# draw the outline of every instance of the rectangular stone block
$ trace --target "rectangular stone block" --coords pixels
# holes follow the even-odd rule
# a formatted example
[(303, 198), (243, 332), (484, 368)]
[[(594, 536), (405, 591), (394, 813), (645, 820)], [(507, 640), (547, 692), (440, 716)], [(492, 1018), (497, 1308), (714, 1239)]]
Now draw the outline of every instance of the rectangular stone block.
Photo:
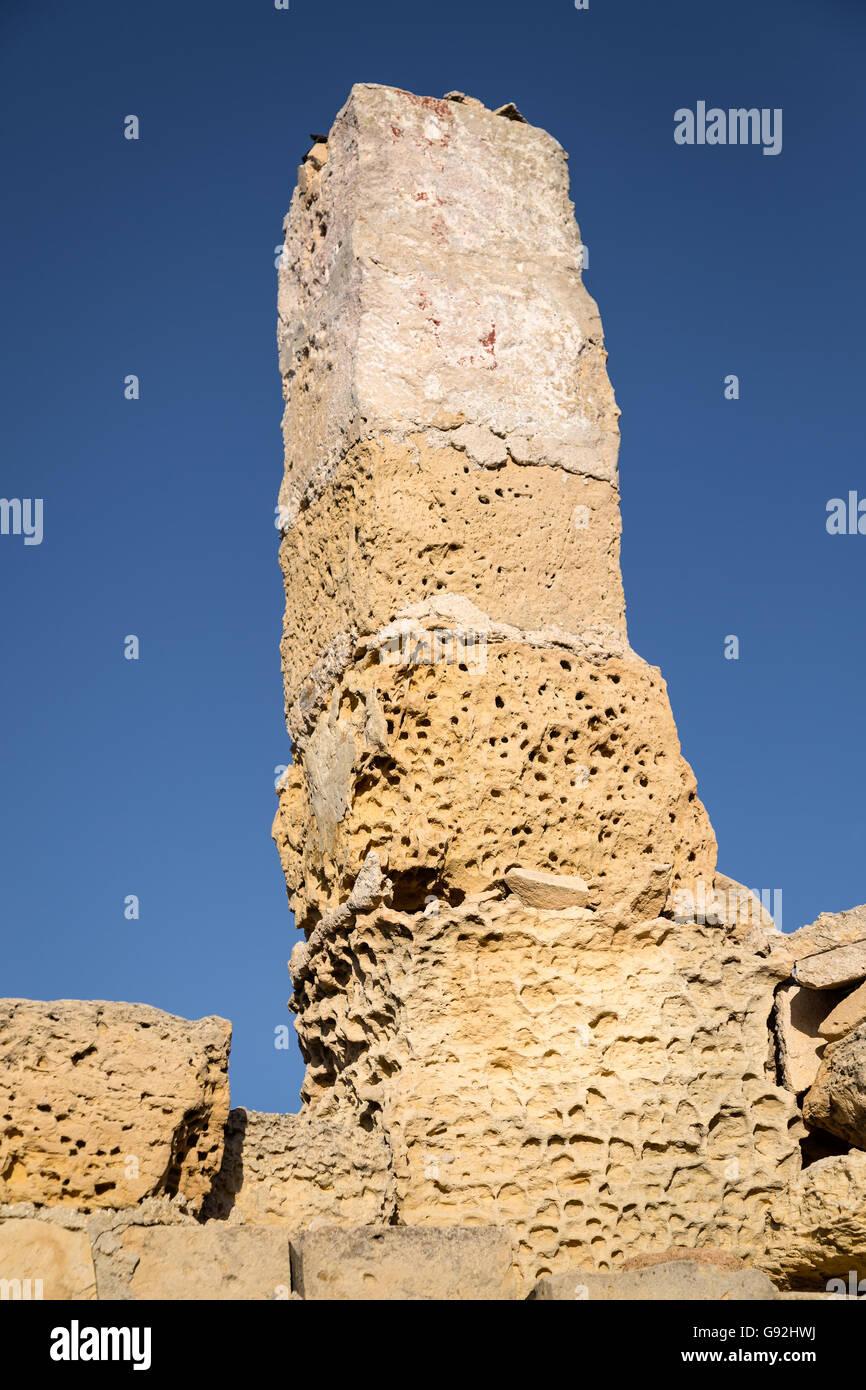
[(363, 82), (354, 86), (327, 139), (327, 150), (304, 164), (286, 224), (286, 246), (281, 262), (278, 341), (286, 391), (287, 478), (282, 500), (290, 519), (324, 484), (358, 431), (429, 429), (456, 434), (455, 442), (486, 462), (501, 442), (520, 463), (546, 462), (611, 482), (616, 481), (617, 413), (607, 377), (598, 309), (581, 284), (582, 249), (571, 206), (565, 153), (544, 130), (491, 111), (472, 99), (440, 100)]
[(861, 905), (838, 913), (821, 913), (814, 923), (803, 926), (786, 938), (786, 943), (790, 948), (793, 962), (849, 943), (866, 939), (866, 905)]
[(156, 1226), (131, 1225), (119, 1234), (97, 1237), (93, 1245), (100, 1299), (177, 1301), (192, 1300), (240, 1301), (289, 1299), (291, 1290), (290, 1258), (288, 1232), (282, 1227), (230, 1226), (216, 1221), (201, 1225)]
[(776, 1300), (779, 1292), (765, 1273), (755, 1269), (729, 1270), (694, 1261), (683, 1261), (636, 1270), (600, 1273), (582, 1270), (550, 1276), (540, 1280), (529, 1296), (530, 1301), (753, 1301)]
[(624, 602), (619, 567), (620, 518), (617, 492), (613, 485), (551, 468), (528, 468), (504, 457), (495, 469), (480, 466), (452, 442), (436, 445), (417, 432), (403, 440), (361, 443), (341, 462), (323, 495), (313, 499), (286, 533), (280, 547), (286, 602), (282, 649), (287, 705), (301, 699), (315, 665), (335, 653), (346, 634), (371, 635), (408, 607), (444, 593), (469, 595), (487, 619), (529, 631), (557, 627), (578, 634), (589, 625), (625, 637)]
[(468, 1301), (512, 1300), (517, 1297), (511, 1238), (498, 1227), (376, 1227), (349, 1229), (319, 1229), (292, 1239), (293, 1289), (308, 1301), (408, 1301), (431, 1300)]
[[(396, 662), (384, 636), (352, 664), (282, 782), (274, 831), (299, 928), (339, 905), (340, 897), (325, 898), (323, 887), (342, 889), (373, 850), (395, 886), (394, 904), (421, 906), (443, 881), (461, 894), (484, 891), (516, 867), (579, 877), (589, 886), (589, 905), (631, 901), (636, 879), (651, 862), (672, 865), (671, 889), (695, 875), (711, 881), (716, 846), (705, 810), (694, 794), (694, 776), (681, 757), (664, 684), (657, 672), (630, 654), (602, 661), (588, 648), (569, 649), (540, 639), (534, 644), (484, 630), (483, 661), (432, 659), (415, 661), (415, 649), (400, 648)], [(430, 619), (392, 628), (420, 647), (430, 639)], [(438, 630), (480, 629), (470, 610), (466, 625), (444, 616)]]
[(38, 1301), (92, 1300), (96, 1298), (96, 1282), (89, 1238), (85, 1230), (71, 1230), (43, 1220), (23, 1218), (0, 1221), (0, 1301), (13, 1300)]
[(834, 989), (866, 978), (866, 938), (797, 961), (794, 970), (796, 982), (810, 989)]

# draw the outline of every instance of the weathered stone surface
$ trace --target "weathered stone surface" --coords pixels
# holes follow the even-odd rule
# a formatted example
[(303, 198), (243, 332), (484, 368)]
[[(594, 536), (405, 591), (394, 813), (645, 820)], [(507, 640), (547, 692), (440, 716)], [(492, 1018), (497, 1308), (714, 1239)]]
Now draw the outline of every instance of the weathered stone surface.
[[(679, 749), (661, 677), (628, 649), (618, 554), (617, 411), (607, 379), (598, 313), (582, 286), (579, 235), (573, 218), (562, 149), (547, 134), (463, 100), (442, 101), (360, 84), (336, 120), (323, 168), (306, 172), (289, 212), (281, 274), (279, 339), (285, 386), (286, 475), (281, 498), (286, 604), (283, 662), (295, 762), (282, 787), (275, 830), (299, 926), (307, 930), (341, 905), (367, 853), (376, 852), (403, 909), (413, 894), (446, 898), (485, 890), (515, 866), (587, 879), (591, 903), (632, 902), (646, 856), (671, 866), (670, 890), (685, 876), (712, 875), (716, 842)], [(545, 211), (527, 216), (521, 178), (531, 177)], [(665, 906), (658, 882), (641, 908), (651, 916)], [(487, 304), (493, 317), (476, 342), (472, 325)]]
[(95, 1243), (94, 1251), (101, 1298), (120, 1300), (287, 1300), (291, 1293), (291, 1275), (288, 1231), (274, 1226), (229, 1226), (217, 1221), (201, 1225), (158, 1226), (132, 1224), (115, 1236), (110, 1245), (105, 1237)]
[(293, 1286), (306, 1301), (339, 1300), (444, 1300), (481, 1301), (515, 1299), (517, 1295), (511, 1239), (505, 1231), (490, 1226), (469, 1229), (391, 1226), (380, 1228), (317, 1230), (292, 1239)]
[(131, 1206), (145, 1197), (181, 1193), (193, 1207), (200, 1205), (221, 1162), (224, 1127), (229, 1108), (228, 1065), (231, 1025), (218, 1017), (191, 1022), (140, 1004), (69, 1001), (44, 1002), (0, 999), (0, 1202), (60, 1203), (82, 1208)]
[(866, 1021), (866, 982), (840, 1001), (826, 1017), (819, 1027), (819, 1033), (824, 1039), (832, 1041), (839, 1039)]
[(713, 884), (716, 896), (714, 902), (716, 909), (716, 924), (731, 928), (740, 927), (771, 928), (774, 924), (773, 918), (768, 908), (752, 890), (716, 869)]
[(281, 786), (274, 830), (299, 927), (308, 928), (343, 901), (367, 853), (375, 851), (395, 888), (395, 904), (412, 909), (429, 893), (445, 898), (486, 891), (517, 866), (581, 877), (589, 884), (591, 904), (605, 906), (630, 900), (648, 861), (672, 864), (671, 891), (697, 874), (711, 880), (716, 846), (691, 773), (682, 759), (662, 677), (631, 655), (596, 662), (591, 653), (567, 647), (488, 638), (484, 668), (443, 661), (390, 665), (373, 646), (344, 675)]
[(0, 1219), (0, 1299), (91, 1300), (96, 1299), (96, 1282), (89, 1238), (85, 1230), (70, 1230), (35, 1219)]
[(541, 1279), (529, 1296), (534, 1301), (708, 1301), (712, 1300), (741, 1301), (761, 1301), (778, 1299), (778, 1291), (766, 1274), (756, 1269), (724, 1270), (715, 1265), (690, 1260), (667, 1263), (625, 1272), (601, 1273), (579, 1269)]
[(415, 432), (404, 440), (364, 441), (341, 462), (331, 483), (285, 534), (279, 553), (285, 579), (286, 608), (283, 656), (287, 699), (294, 734), (303, 729), (303, 709), (315, 695), (314, 666), (359, 636), (375, 634), (391, 623), (398, 611), (444, 593), (467, 595), (489, 621), (528, 632), (554, 628), (579, 635), (590, 625), (611, 649), (624, 635), (624, 606), (618, 560), (620, 525), (616, 491), (610, 484), (549, 468), (523, 466), (510, 458), (492, 470), (480, 466), (454, 444), (434, 444)]
[(804, 1099), (803, 1110), (804, 1118), (809, 1124), (817, 1126), (861, 1149), (866, 1149), (866, 1025), (862, 1025), (836, 1042), (828, 1043), (815, 1081)]
[(623, 1262), (619, 1268), (622, 1272), (653, 1267), (657, 1265), (684, 1261), (712, 1265), (722, 1270), (733, 1271), (748, 1268), (748, 1262), (727, 1250), (707, 1248), (691, 1248), (680, 1246), (671, 1246), (664, 1250), (634, 1256)]
[(395, 1210), (395, 1185), (390, 1152), (380, 1131), (363, 1130), (355, 1121), (324, 1116), (265, 1114), (236, 1109), (229, 1114), (224, 1162), (205, 1207), (205, 1215), (238, 1224), (271, 1225), (299, 1229), (323, 1223), (337, 1225), (388, 1224)]
[(303, 1095), (309, 1109), (374, 1117), (392, 1147), (399, 1219), (409, 1225), (469, 1224), (491, 1218), (515, 1232), (523, 1287), (531, 1287), (539, 1273), (573, 1264), (576, 1247), (610, 1264), (642, 1250), (666, 1249), (673, 1235), (732, 1249), (762, 1249), (765, 1205), (799, 1171), (801, 1126), (794, 1097), (776, 1085), (767, 1027), (778, 977), (772, 956), (730, 941), (720, 965), (715, 927), (681, 931), (667, 919), (625, 927), (617, 915), (574, 908), (548, 914), (493, 894), (440, 907), (435, 917), (375, 907), (310, 938), (311, 953), (294, 979), (299, 1035), (308, 1066)]
[(756, 1262), (779, 1284), (795, 1283), (802, 1288), (824, 1290), (828, 1279), (834, 1276), (848, 1278), (853, 1269), (858, 1279), (866, 1279), (866, 1153), (854, 1152), (847, 1155), (823, 1158), (813, 1163), (775, 1193), (768, 1209), (764, 1253)]
[(799, 960), (795, 964), (794, 975), (797, 983), (807, 988), (820, 990), (835, 989), (866, 978), (866, 938)]
[(779, 1062), (784, 1084), (793, 1092), (799, 1094), (807, 1090), (815, 1080), (827, 1040), (821, 1033), (822, 1023), (833, 1010), (840, 997), (838, 993), (805, 989), (793, 982), (788, 982), (779, 989), (776, 998), (775, 1023)]
[(333, 125), (324, 169), (306, 173), (286, 221), (286, 249), (281, 263), (278, 340), (288, 402), (284, 424), (290, 468), (281, 500), (290, 514), (325, 487), (339, 459), (359, 432), (374, 437), (424, 428), (443, 438), (467, 425), (460, 443), (469, 450), (476, 430), (484, 443), (472, 452), (484, 462), (494, 447), (525, 463), (542, 463), (614, 482), (619, 415), (608, 384), (598, 311), (581, 284), (581, 244), (570, 205), (565, 152), (545, 131), (501, 118), (479, 105), (438, 100), (371, 84), (357, 84)]
[(792, 962), (853, 942), (866, 940), (866, 904), (838, 913), (821, 913), (814, 923), (802, 927), (787, 936), (786, 940), (790, 950)]
[(842, 1295), (835, 1293), (812, 1291), (787, 1291), (779, 1294), (780, 1300), (791, 1301), (857, 1301), (855, 1295), (853, 1300), (851, 1295)]
[(516, 868), (505, 874), (505, 883), (509, 891), (517, 895), (524, 906), (546, 910), (564, 908), (573, 906), (586, 907), (589, 890), (583, 880), (577, 877)]

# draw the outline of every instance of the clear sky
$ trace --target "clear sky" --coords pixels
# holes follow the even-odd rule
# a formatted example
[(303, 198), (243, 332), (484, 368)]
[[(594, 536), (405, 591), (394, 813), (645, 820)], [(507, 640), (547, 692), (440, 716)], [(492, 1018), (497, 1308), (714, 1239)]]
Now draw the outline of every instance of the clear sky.
[[(140, 1000), (193, 1019), (214, 1012), (234, 1020), (233, 1102), (262, 1110), (296, 1109), (300, 1054), (273, 1046), (290, 988), (286, 962), (295, 937), (271, 832), (274, 768), (288, 761), (278, 654), (282, 597), (273, 514), (281, 471), (281, 398), (275, 347), (275, 247), (309, 133), (327, 130), (354, 81), (376, 81), (438, 96), (457, 87), (495, 107), (510, 100), (569, 150), (573, 200), (590, 260), (585, 282), (601, 308), (622, 422), (623, 565), (632, 645), (665, 673), (682, 742), (720, 841), (720, 868), (756, 889), (782, 889), (786, 930), (866, 899), (863, 702), (866, 673), (866, 535), (827, 535), (827, 500), (866, 490), (860, 416), (866, 363), (863, 268), (866, 16), (861, 0), (595, 0), (578, 12), (571, 0), (441, 0), (433, 6), (385, 0), (294, 0), (285, 12), (268, 0), (3, 0), (0, 12), (0, 113), (5, 211), (0, 230), (5, 283), (2, 496), (44, 499), (42, 544), (0, 534), (3, 627), (0, 866), (4, 923), (0, 995)], [(698, 105), (783, 109), (783, 150), (675, 144), (674, 112)], [(139, 116), (140, 140), (124, 140), (124, 116)], [(140, 376), (140, 400), (124, 400), (126, 375)], [(124, 659), (124, 637), (140, 638), (140, 660)], [(723, 398), (727, 375), (739, 376), (740, 399)], [(740, 638), (739, 660), (724, 659), (727, 636)], [(138, 921), (123, 915), (130, 894), (141, 900)]]

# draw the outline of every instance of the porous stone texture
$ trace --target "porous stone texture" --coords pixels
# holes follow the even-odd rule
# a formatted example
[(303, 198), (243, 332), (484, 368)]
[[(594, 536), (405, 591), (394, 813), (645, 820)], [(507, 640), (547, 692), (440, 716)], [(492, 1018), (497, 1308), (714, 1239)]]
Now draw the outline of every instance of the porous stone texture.
[(803, 1112), (807, 1122), (835, 1135), (860, 1149), (866, 1149), (866, 1025), (862, 1025), (840, 1040), (827, 1044), (815, 1081), (804, 1099)]
[(618, 428), (597, 310), (581, 283), (581, 244), (569, 199), (564, 151), (547, 133), (464, 100), (441, 101), (362, 83), (353, 90), (327, 141), (327, 161), (306, 162), (289, 214), (281, 268), (278, 336), (285, 394), (286, 473), (279, 501), (286, 594), (283, 664), (295, 759), (282, 787), (275, 830), (298, 923), (307, 930), (343, 902), (370, 850), (407, 898), (480, 892), (515, 868), (583, 877), (599, 904), (627, 898), (646, 858), (672, 865), (671, 887), (713, 871), (716, 844), (677, 740), (662, 678), (628, 648), (619, 564)]
[(140, 1004), (0, 999), (0, 1203), (66, 1204), (85, 1209), (132, 1206), (146, 1197), (182, 1194), (194, 1208), (200, 1206), (220, 1165), (229, 1106), (228, 1065), (231, 1024), (216, 1017), (191, 1022)]
[(346, 1225), (387, 1224), (395, 1213), (395, 1187), (390, 1151), (380, 1130), (364, 1130), (354, 1122), (326, 1116), (267, 1114), (235, 1109), (229, 1115), (223, 1164), (206, 1203), (204, 1215), (234, 1224), (279, 1225), (296, 1229), (324, 1223)]
[(292, 1239), (292, 1287), (307, 1301), (429, 1300), (468, 1301), (512, 1300), (518, 1296), (509, 1233), (492, 1227), (424, 1229), (391, 1226), (380, 1228), (316, 1230)]
[(96, 1298), (96, 1281), (89, 1240), (86, 1231), (68, 1229), (31, 1218), (5, 1220), (0, 1216), (0, 1302), (8, 1299), (43, 1300), (92, 1300)]
[(769, 1210), (766, 1228), (766, 1248), (759, 1265), (780, 1285), (791, 1284), (802, 1289), (823, 1290), (829, 1278), (840, 1276), (847, 1278), (853, 1270), (858, 1280), (866, 1280), (866, 1154), (853, 1151), (846, 1155), (822, 1158), (806, 1167), (794, 1180), (775, 1195)]
[(395, 665), (382, 661), (373, 645), (344, 674), (309, 737), (295, 745), (295, 761), (282, 784), (275, 831), (298, 924), (310, 928), (345, 899), (368, 852), (376, 852), (402, 903), (411, 908), (428, 894), (447, 897), (486, 890), (516, 867), (581, 877), (588, 884), (590, 905), (607, 906), (626, 900), (648, 861), (672, 864), (674, 885), (701, 874), (711, 880), (715, 845), (689, 769), (681, 757), (662, 677), (636, 658), (622, 655), (600, 663), (569, 646), (535, 645), (512, 637), (486, 641), (486, 670), (444, 660)]
[(615, 1264), (636, 1250), (666, 1249), (672, 1242), (762, 1248), (764, 1215), (772, 1195), (799, 1171), (801, 1126), (794, 1096), (776, 1084), (768, 1025), (777, 977), (772, 952), (730, 942), (720, 960), (715, 928), (682, 931), (667, 919), (624, 927), (618, 915), (576, 908), (544, 912), (492, 894), (440, 909), (437, 915), (398, 913), (384, 906), (361, 913), (334, 934), (323, 933), (295, 978), (299, 1034), (308, 1065), (304, 1096), (310, 1109), (335, 1106), (383, 1129), (393, 1150), (399, 1218), (408, 1224), (469, 1223), (492, 1219), (514, 1230), (523, 1280), (573, 1261), (576, 1247), (604, 1264)]
[(755, 1301), (776, 1300), (779, 1294), (770, 1279), (760, 1270), (747, 1268), (732, 1270), (704, 1262), (690, 1261), (675, 1261), (632, 1270), (604, 1274), (578, 1269), (542, 1279), (529, 1296), (533, 1301), (716, 1301)]

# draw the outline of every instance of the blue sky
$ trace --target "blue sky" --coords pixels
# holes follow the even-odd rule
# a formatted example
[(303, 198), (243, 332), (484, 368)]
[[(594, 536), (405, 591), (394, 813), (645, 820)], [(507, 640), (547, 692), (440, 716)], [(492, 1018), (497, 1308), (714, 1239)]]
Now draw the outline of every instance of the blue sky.
[[(264, 0), (148, 0), (148, 4), (4, 0), (0, 25), (0, 108), (6, 212), (0, 231), (5, 272), (2, 496), (45, 499), (42, 545), (0, 535), (3, 629), (0, 866), (5, 917), (0, 994), (140, 1000), (192, 1018), (215, 1012), (234, 1020), (233, 1102), (271, 1111), (296, 1109), (301, 1057), (273, 1047), (290, 989), (286, 963), (294, 938), (271, 832), (274, 768), (288, 761), (278, 656), (282, 596), (273, 516), (281, 470), (281, 399), (275, 348), (275, 247), (309, 133), (327, 130), (354, 81), (382, 82), (437, 96), (457, 87), (494, 106), (511, 101), (569, 150), (573, 200), (590, 260), (585, 282), (600, 304), (622, 423), (623, 564), (632, 645), (666, 675), (680, 735), (720, 841), (720, 868), (754, 888), (783, 889), (785, 929), (866, 900), (863, 709), (866, 536), (828, 536), (826, 501), (866, 488), (859, 408), (864, 372), (863, 180), (865, 15), (860, 0), (594, 1), (582, 12), (569, 0), (442, 0), (435, 6), (293, 0), (287, 12)], [(697, 104), (783, 108), (783, 150), (675, 145), (673, 112)], [(140, 376), (141, 400), (123, 400), (126, 374)], [(123, 139), (123, 118), (139, 115), (141, 139)], [(739, 375), (740, 400), (724, 400), (724, 377)], [(140, 660), (124, 660), (125, 635), (140, 637)], [(740, 637), (740, 660), (724, 659), (726, 635)], [(140, 897), (139, 920), (123, 917), (127, 894)]]

